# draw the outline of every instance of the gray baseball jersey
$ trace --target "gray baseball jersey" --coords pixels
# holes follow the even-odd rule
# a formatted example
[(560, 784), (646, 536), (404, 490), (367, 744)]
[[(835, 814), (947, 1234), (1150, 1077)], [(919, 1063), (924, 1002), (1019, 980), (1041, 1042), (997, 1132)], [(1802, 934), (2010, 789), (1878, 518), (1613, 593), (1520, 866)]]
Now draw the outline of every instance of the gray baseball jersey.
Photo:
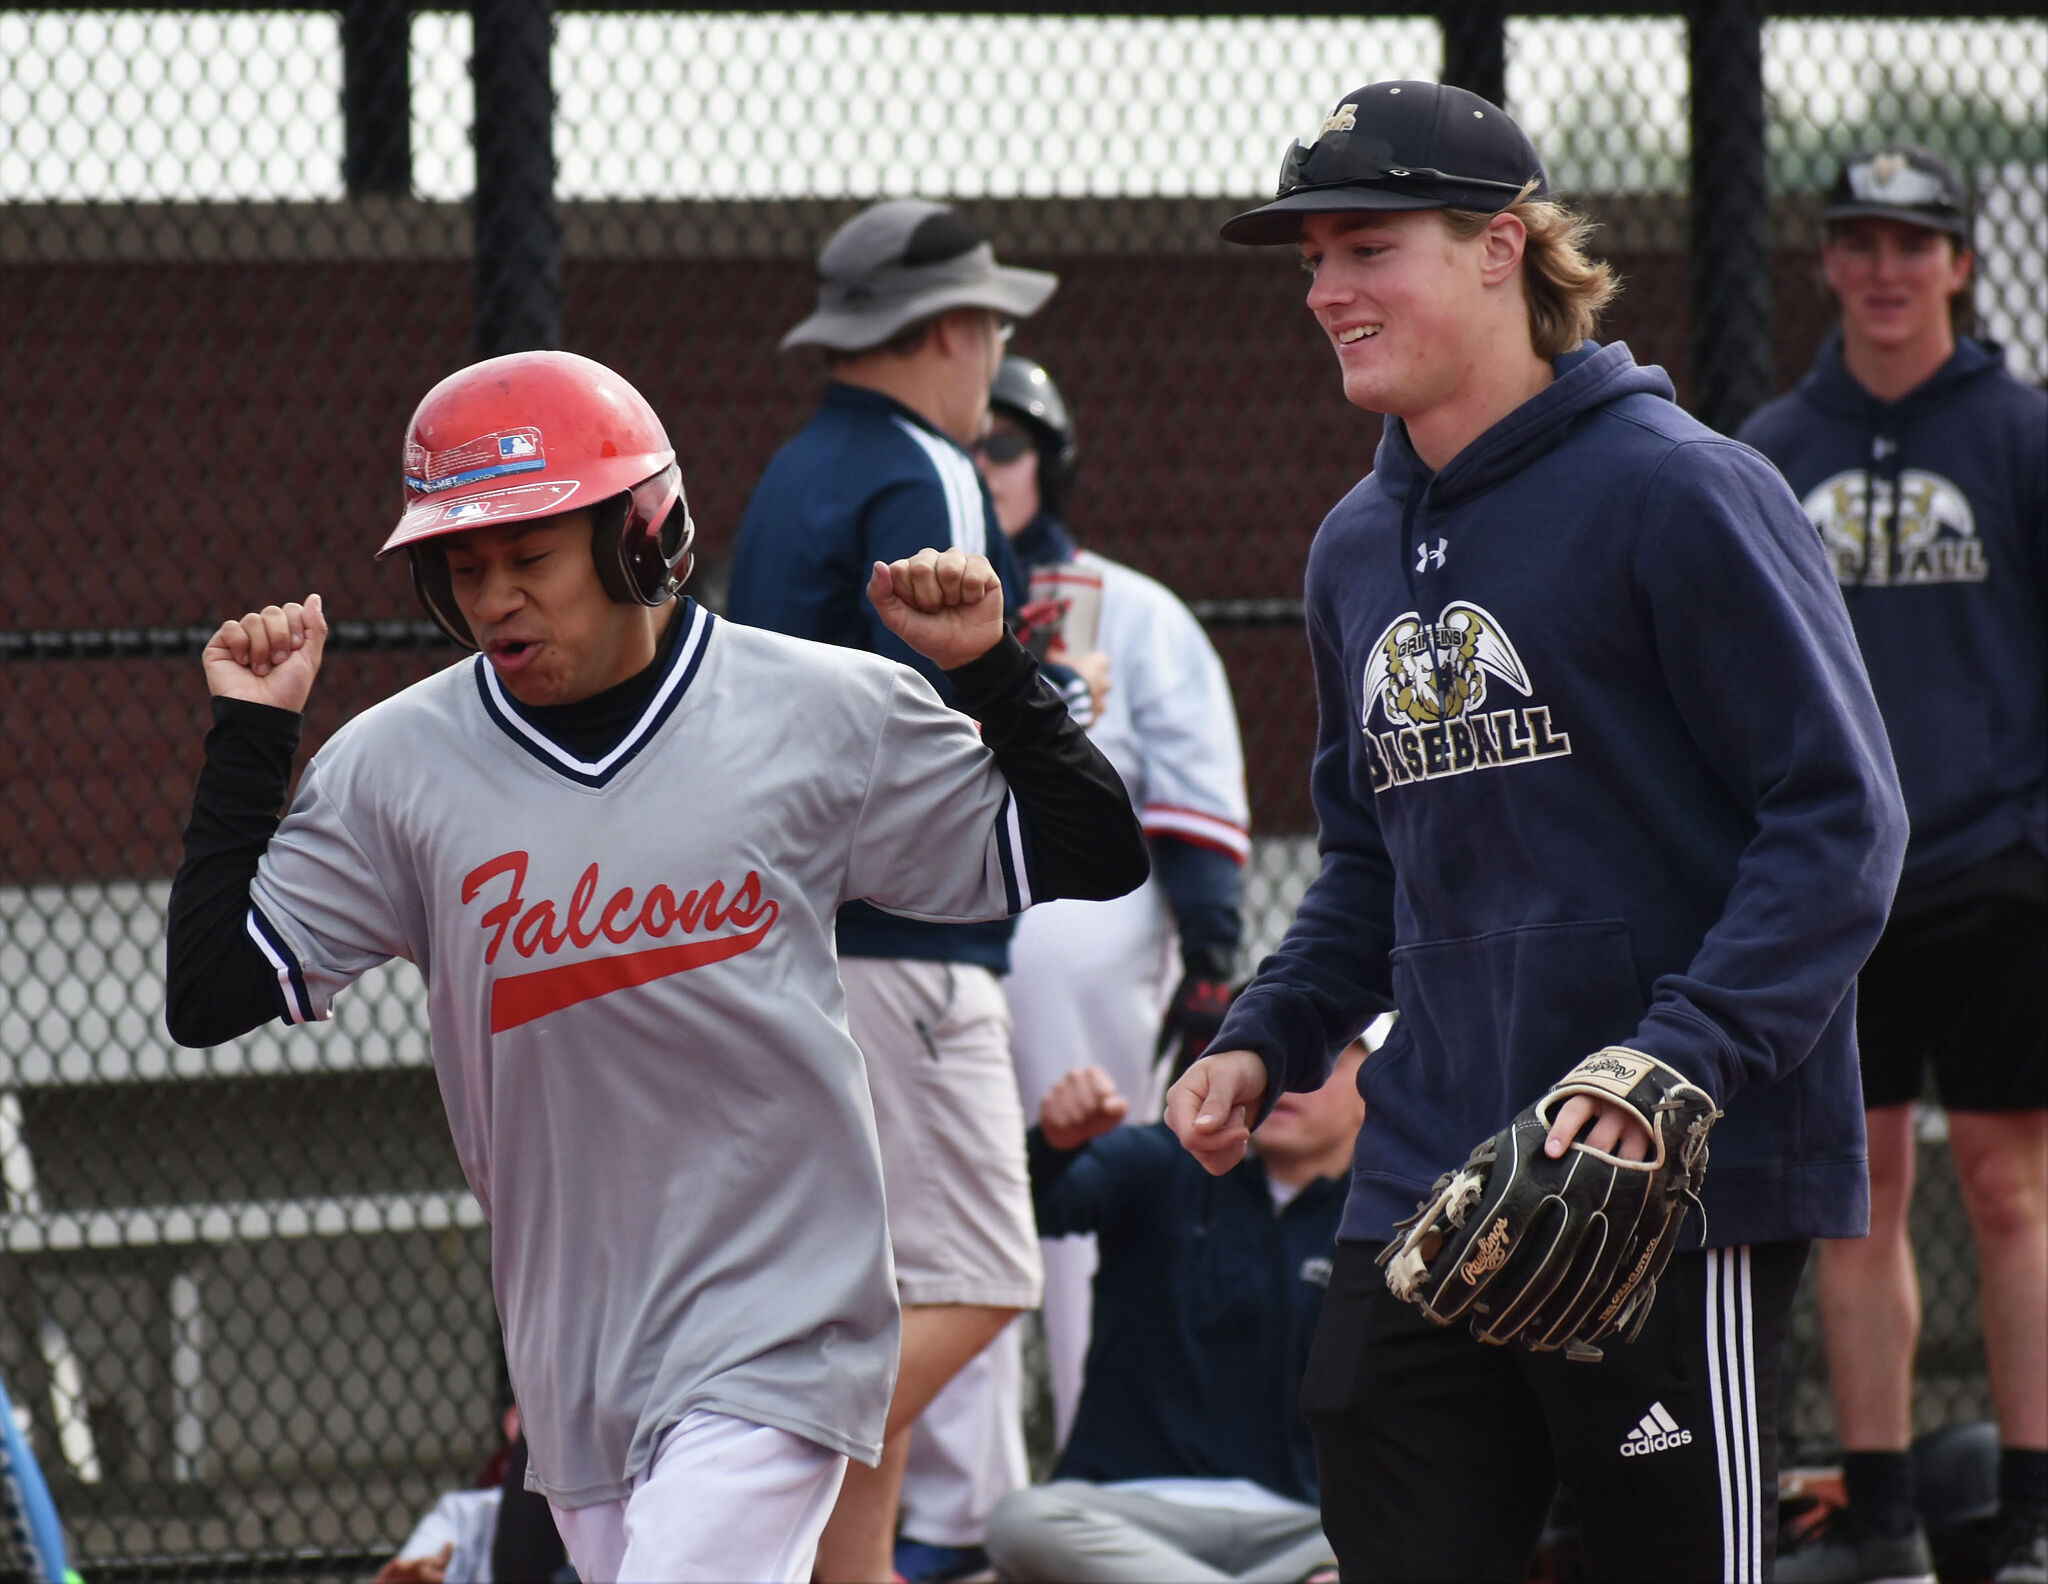
[(784, 1429), (867, 1462), (879, 1457), (899, 1330), (875, 1133), (862, 1060), (847, 1031), (834, 950), (834, 911), (856, 896), (922, 918), (971, 921), (1014, 912), (1030, 901), (1022, 831), (1005, 782), (969, 719), (946, 708), (918, 674), (891, 661), (720, 622), (691, 605), (661, 681), (635, 728), (600, 762), (579, 762), (520, 718), (481, 658), (452, 666), (344, 726), (310, 765), (254, 881), (249, 929), (276, 969), (293, 1020), (320, 1019), (351, 980), (391, 956), (415, 961), (427, 979), (436, 1070), (462, 1168), (492, 1223), (493, 1282), (538, 1489), (564, 1508), (624, 1497), (665, 1428), (698, 1406)]

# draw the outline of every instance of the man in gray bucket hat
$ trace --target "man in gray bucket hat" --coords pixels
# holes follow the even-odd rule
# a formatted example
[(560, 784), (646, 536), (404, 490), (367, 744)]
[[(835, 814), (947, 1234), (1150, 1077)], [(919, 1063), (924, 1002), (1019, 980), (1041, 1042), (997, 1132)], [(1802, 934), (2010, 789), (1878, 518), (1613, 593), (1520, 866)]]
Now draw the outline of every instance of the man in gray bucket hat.
[[(1058, 285), (1053, 274), (999, 266), (990, 245), (966, 217), (943, 203), (901, 198), (874, 204), (843, 224), (820, 252), (818, 306), (780, 344), (823, 348), (830, 377), (812, 421), (773, 458), (750, 502), (738, 535), (728, 612), (735, 621), (884, 655), (915, 667), (949, 700), (948, 679), (889, 632), (863, 594), (873, 563), (955, 546), (989, 558), (1003, 584), (1007, 610), (1021, 610), (1027, 589), (970, 454), (986, 423), (989, 391), (1011, 323), (1040, 309)], [(888, 1578), (894, 1525), (911, 1427), (930, 1399), (1022, 1310), (1038, 1305), (1043, 1280), (1024, 1152), (1025, 1125), (1011, 1060), (1009, 1015), (1000, 977), (1008, 971), (1010, 921), (942, 926), (852, 903), (838, 913), (837, 938), (849, 1029), (864, 1054), (883, 1159), (886, 1205), (903, 1313), (901, 1364), (879, 1468), (852, 1467), (818, 1550), (819, 1579)]]
[(982, 309), (1019, 321), (1042, 309), (1059, 282), (1050, 272), (999, 266), (991, 246), (962, 214), (946, 205), (922, 199), (896, 199), (873, 204), (842, 226), (818, 256), (819, 296), (817, 309), (783, 337), (779, 347), (818, 346), (837, 353), (858, 353), (884, 345), (901, 332), (954, 309)]

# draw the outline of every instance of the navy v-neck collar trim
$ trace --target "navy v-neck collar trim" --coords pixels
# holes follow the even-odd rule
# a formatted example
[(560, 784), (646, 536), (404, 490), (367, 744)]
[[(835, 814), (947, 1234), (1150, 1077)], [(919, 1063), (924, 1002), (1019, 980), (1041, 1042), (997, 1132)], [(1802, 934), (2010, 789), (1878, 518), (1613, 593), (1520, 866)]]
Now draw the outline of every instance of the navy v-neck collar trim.
[(480, 655), (472, 662), (479, 695), (487, 715), (516, 745), (548, 769), (581, 786), (601, 790), (631, 763), (678, 707), (703, 660), (715, 618), (692, 600), (686, 600), (683, 615), (686, 628), (671, 647), (668, 671), (636, 722), (610, 751), (596, 761), (582, 761), (523, 717), (518, 711), (486, 659)]

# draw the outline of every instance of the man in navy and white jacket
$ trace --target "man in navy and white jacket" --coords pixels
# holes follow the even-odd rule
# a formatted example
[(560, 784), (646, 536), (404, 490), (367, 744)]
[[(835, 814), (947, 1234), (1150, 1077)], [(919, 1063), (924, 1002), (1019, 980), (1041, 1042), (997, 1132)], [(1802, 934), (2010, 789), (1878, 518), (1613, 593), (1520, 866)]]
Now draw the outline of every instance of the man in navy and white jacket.
[[(1682, 413), (1663, 372), (1583, 340), (1614, 282), (1579, 250), (1586, 226), (1548, 196), (1539, 157), (1503, 111), (1458, 89), (1408, 81), (1348, 93), (1313, 145), (1289, 155), (1278, 200), (1225, 226), (1229, 240), (1297, 244), (1350, 401), (1388, 416), (1374, 471), (1329, 513), (1310, 552), (1305, 603), (1321, 720), (1312, 774), (1323, 863), (1288, 932), (1170, 1099), (1168, 1123), (1212, 1170), (1228, 1165), (1275, 1094), (1315, 1086), (1346, 1041), (1390, 1006), (1402, 1016), (1360, 1080), (1368, 1104), (1336, 1264), (1302, 1398), (1317, 1442), (1324, 1521), (1345, 1578), (1520, 1578), (1560, 1480), (1580, 1504), (1588, 1578), (1761, 1580), (1773, 1550), (1778, 1359), (1809, 1239), (1860, 1233), (1867, 1209), (1852, 983), (1882, 926), (1904, 847), (1904, 814), (1881, 722), (1832, 576), (1796, 501), (1767, 462)], [(1723, 1111), (1704, 1184), (1706, 1245), (1674, 1256), (1642, 1334), (1594, 1364), (1481, 1343), (1395, 1299), (1373, 1258), (1434, 1181), (1589, 1054), (1611, 1043), (1643, 1050), (1706, 1089)], [(1562, 1107), (1549, 1139), (1642, 1156), (1645, 1133), (1607, 1103)]]
[(2048, 396), (2011, 376), (1997, 347), (1956, 334), (1952, 305), (1971, 282), (1969, 190), (1949, 163), (1917, 146), (1890, 143), (1850, 158), (1826, 197), (1823, 265), (1842, 318), (1799, 387), (1753, 416), (1740, 435), (1779, 465), (1818, 529), (1859, 639), (1897, 756), (1912, 831), (1897, 901), (1859, 986), (1858, 1026), (1871, 1165), (1871, 1235), (1820, 1246), (1818, 1287), (1849, 1500), (1832, 1525), (1779, 1569), (1787, 1584), (1842, 1584), (1933, 1575), (1908, 1458), (1920, 1297), (1908, 1227), (1916, 1149), (1914, 1112), (1931, 1066), (1979, 1256), (1987, 1366), (2001, 1442), (1997, 1578), (2048, 1580), (2048, 486)]

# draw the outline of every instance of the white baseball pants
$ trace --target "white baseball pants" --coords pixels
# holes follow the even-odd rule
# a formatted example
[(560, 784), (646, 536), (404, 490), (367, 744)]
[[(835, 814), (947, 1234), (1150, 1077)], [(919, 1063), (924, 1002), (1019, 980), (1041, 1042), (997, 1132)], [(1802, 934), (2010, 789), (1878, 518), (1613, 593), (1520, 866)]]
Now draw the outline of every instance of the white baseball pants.
[(723, 1584), (735, 1580), (801, 1584), (810, 1579), (822, 1530), (836, 1502), (847, 1459), (788, 1432), (705, 1410), (693, 1410), (663, 1437), (650, 1464), (626, 1499), (573, 1509), (550, 1507), (576, 1573), (587, 1584), (669, 1584)]

